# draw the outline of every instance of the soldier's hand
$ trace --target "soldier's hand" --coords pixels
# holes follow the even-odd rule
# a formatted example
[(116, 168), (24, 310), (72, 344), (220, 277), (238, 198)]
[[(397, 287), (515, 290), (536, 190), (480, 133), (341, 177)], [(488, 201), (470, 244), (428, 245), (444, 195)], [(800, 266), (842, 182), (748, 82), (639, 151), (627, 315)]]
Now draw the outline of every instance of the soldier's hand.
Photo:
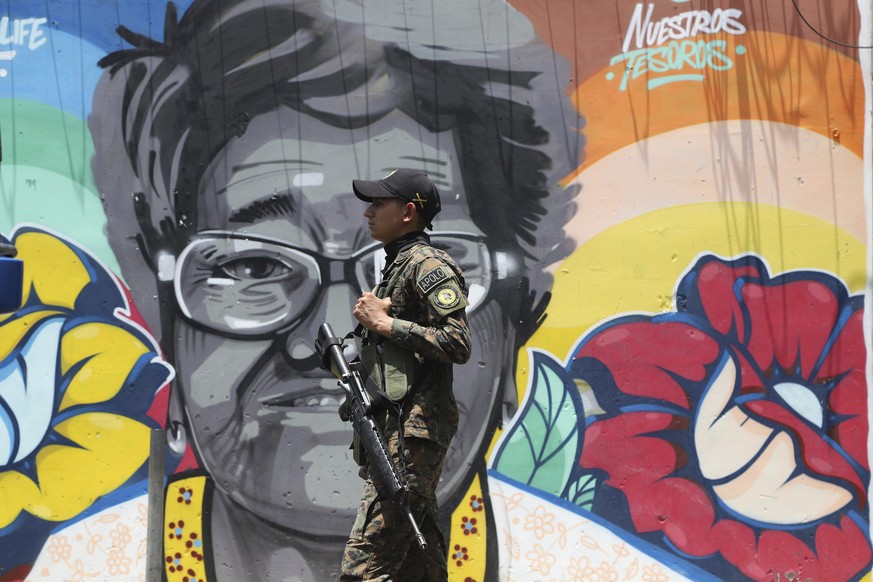
[(390, 315), (391, 302), (390, 298), (381, 299), (371, 292), (364, 292), (356, 303), (353, 312), (354, 317), (365, 327), (370, 330), (385, 336), (390, 336), (391, 324), (393, 319)]
[(351, 417), (349, 397), (346, 397), (343, 402), (339, 405), (338, 411), (340, 418), (344, 421), (349, 421)]

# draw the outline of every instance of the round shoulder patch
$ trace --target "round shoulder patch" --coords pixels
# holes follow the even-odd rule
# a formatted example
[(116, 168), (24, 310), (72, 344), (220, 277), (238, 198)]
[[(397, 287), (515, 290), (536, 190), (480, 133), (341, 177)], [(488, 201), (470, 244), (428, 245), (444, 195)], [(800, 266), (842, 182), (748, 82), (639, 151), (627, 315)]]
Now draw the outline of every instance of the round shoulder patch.
[(441, 307), (445, 309), (453, 307), (459, 303), (460, 297), (456, 290), (451, 287), (447, 286), (438, 290), (436, 294), (436, 303)]

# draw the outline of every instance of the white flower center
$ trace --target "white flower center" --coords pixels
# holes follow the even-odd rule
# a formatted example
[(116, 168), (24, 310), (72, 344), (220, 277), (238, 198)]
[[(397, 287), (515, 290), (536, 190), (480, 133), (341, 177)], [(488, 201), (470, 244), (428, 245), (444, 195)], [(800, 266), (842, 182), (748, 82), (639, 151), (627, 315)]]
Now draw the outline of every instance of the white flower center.
[(808, 387), (792, 382), (785, 382), (776, 385), (773, 390), (798, 414), (815, 425), (820, 428), (823, 426), (823, 413), (822, 406), (818, 398)]
[(50, 426), (54, 405), (54, 391), (62, 322), (59, 317), (42, 321), (21, 350), (20, 355), (26, 365), (22, 366), (18, 359), (10, 359), (0, 373), (0, 399), (10, 414), (0, 416), (0, 467), (19, 461), (34, 452), (43, 440)]

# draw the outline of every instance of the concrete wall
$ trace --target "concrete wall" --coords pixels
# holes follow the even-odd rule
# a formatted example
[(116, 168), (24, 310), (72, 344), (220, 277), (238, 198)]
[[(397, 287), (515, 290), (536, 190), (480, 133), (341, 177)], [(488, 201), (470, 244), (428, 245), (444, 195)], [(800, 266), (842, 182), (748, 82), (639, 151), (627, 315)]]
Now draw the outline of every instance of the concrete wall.
[(350, 428), (337, 417), (337, 383), (320, 369), (311, 344), (323, 320), (343, 334), (352, 328), (351, 304), (374, 281), (382, 256), (365, 229), (364, 205), (349, 193), (352, 178), (378, 178), (397, 166), (426, 168), (442, 192), (444, 207), (434, 224), (434, 241), (450, 250), (467, 272), (475, 352), (454, 376), (461, 421), (438, 489), (452, 582), (624, 580), (861, 580), (870, 572), (867, 301), (871, 187), (867, 146), (869, 70), (868, 2), (801, 0), (795, 3), (590, 0), (350, 1), (206, 0), (192, 2), (18, 1), (0, 9), (0, 231), (25, 260), (25, 304), (16, 314), (0, 316), (0, 580), (145, 580), (149, 437), (154, 429), (167, 433), (162, 562), (167, 580), (334, 580), (362, 485), (349, 452)]

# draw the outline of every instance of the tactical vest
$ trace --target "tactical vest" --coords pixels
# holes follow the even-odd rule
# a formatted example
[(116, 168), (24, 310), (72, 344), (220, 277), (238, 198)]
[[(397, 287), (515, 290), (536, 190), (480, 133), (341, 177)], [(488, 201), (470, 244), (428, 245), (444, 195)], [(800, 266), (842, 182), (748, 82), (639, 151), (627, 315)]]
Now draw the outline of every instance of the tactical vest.
[[(360, 351), (361, 371), (373, 382), (368, 386), (371, 391), (375, 390), (376, 394), (371, 394), (378, 401), (385, 398), (392, 403), (401, 403), (412, 390), (424, 364), (424, 358), (389, 341), (383, 336), (364, 329), (361, 333), (361, 347)], [(380, 299), (387, 297), (395, 286), (403, 269), (411, 258), (411, 248), (398, 254), (383, 279), (373, 292)]]
[[(451, 438), (449, 418), (454, 401), (452, 390), (453, 372), (451, 364), (432, 360), (398, 346), (385, 337), (359, 326), (353, 333), (360, 338), (358, 368), (364, 377), (366, 389), (385, 412), (377, 414), (384, 428), (397, 422), (401, 440), (405, 430), (419, 424), (407, 426), (406, 413), (414, 407), (422, 386), (430, 386), (438, 392), (434, 414), (439, 418), (436, 429), (439, 434), (439, 442), (446, 442)], [(381, 282), (372, 292), (380, 298), (390, 297), (397, 292), (398, 285), (404, 274), (412, 268), (410, 264), (421, 252), (421, 244), (416, 244), (399, 253), (385, 271)], [(392, 306), (391, 316), (408, 319), (408, 315)]]

